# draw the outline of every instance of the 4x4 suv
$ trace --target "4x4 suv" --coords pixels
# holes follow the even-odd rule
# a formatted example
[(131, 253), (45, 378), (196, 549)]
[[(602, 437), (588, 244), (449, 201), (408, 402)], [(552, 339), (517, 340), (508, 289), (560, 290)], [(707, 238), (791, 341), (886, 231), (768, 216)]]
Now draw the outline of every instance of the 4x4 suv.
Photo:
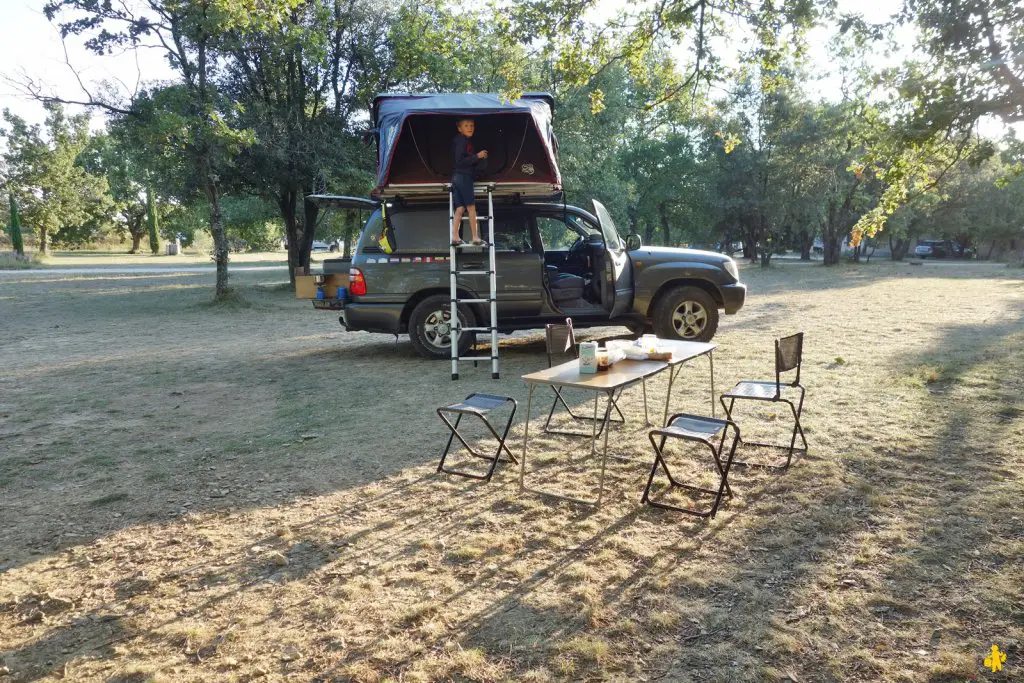
[(973, 257), (973, 250), (968, 247), (962, 247), (959, 243), (946, 240), (919, 240), (914, 252), (915, 256), (922, 259), (931, 258), (966, 258), (968, 259)]
[[(606, 209), (595, 200), (595, 213), (560, 203), (495, 203), (495, 233), (498, 325), (502, 333), (520, 329), (534, 329), (572, 316), (575, 328), (622, 324), (637, 332), (652, 328), (660, 337), (704, 341), (710, 340), (718, 327), (720, 309), (729, 315), (741, 309), (747, 292), (732, 258), (708, 251), (642, 246), (637, 235), (621, 241)], [(426, 358), (450, 358), (449, 213), (447, 203), (389, 204), (387, 209), (399, 250), (386, 255), (377, 243), (384, 224), (378, 202), (355, 197), (310, 197), (322, 206), (372, 210), (351, 259), (324, 260), (324, 273), (349, 273), (349, 296), (339, 321), (348, 329), (393, 334), (408, 333), (416, 350)], [(489, 290), (488, 275), (462, 275), (458, 287), (464, 298), (486, 298)], [(463, 304), (458, 312), (463, 326), (485, 325), (490, 317), (484, 305)], [(486, 270), (487, 248), (460, 249), (460, 269)], [(473, 342), (468, 332), (460, 337), (460, 354)], [(486, 235), (486, 222), (482, 221), (481, 234)]]

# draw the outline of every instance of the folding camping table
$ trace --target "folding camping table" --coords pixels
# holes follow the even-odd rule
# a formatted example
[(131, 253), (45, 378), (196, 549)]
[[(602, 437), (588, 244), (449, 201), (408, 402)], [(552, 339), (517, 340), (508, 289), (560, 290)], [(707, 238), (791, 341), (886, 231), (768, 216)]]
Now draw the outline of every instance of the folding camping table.
[[(719, 345), (710, 343), (664, 340), (659, 340), (659, 346), (671, 349), (673, 355), (670, 361), (632, 360), (626, 359), (613, 364), (608, 371), (591, 374), (580, 374), (578, 360), (571, 360), (544, 370), (528, 374), (521, 377), (529, 386), (523, 442), (523, 453), (520, 463), (520, 491), (528, 491), (566, 500), (599, 506), (602, 502), (608, 450), (608, 436), (613, 395), (620, 390), (640, 382), (665, 370), (669, 370), (669, 381), (666, 394), (663, 424), (667, 424), (673, 385), (686, 361), (702, 356), (709, 358), (712, 416), (715, 411), (713, 352)], [(525, 473), (533, 392), (539, 384), (562, 388), (577, 388), (595, 391), (591, 454), (596, 456), (598, 434), (603, 430), (603, 443), (598, 496), (596, 502), (525, 487)], [(598, 407), (599, 399), (602, 392), (606, 397), (606, 406), (602, 426), (599, 431)]]
[(667, 427), (673, 385), (675, 380), (681, 372), (683, 364), (697, 357), (706, 356), (709, 361), (711, 415), (716, 416), (716, 405), (714, 385), (714, 370), (713, 351), (718, 348), (717, 344), (708, 343), (659, 339), (658, 343), (659, 347), (671, 349), (673, 358), (669, 361), (669, 383), (666, 395), (666, 402), (662, 425)]
[[(614, 364), (608, 370), (592, 374), (580, 374), (578, 360), (571, 360), (541, 371), (528, 374), (521, 377), (529, 386), (523, 442), (523, 454), (520, 464), (520, 491), (527, 491), (585, 504), (600, 506), (603, 496), (608, 446), (609, 424), (613, 395), (620, 390), (640, 382), (670, 367), (666, 361), (624, 360)], [(597, 502), (525, 487), (525, 473), (532, 397), (535, 389), (541, 385), (563, 388), (578, 388), (595, 392), (591, 455), (597, 455), (598, 422), (598, 405), (601, 394), (605, 394), (606, 400), (603, 422), (603, 445)]]

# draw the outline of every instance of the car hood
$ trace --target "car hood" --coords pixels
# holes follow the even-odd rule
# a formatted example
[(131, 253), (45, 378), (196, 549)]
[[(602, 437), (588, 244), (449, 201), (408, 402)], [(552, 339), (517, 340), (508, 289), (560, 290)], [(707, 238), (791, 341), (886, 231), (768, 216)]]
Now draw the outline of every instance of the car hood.
[(730, 260), (728, 256), (711, 251), (683, 248), (676, 248), (652, 246), (644, 246), (639, 249), (629, 252), (632, 258), (641, 258), (653, 263), (684, 261), (696, 262), (720, 265)]

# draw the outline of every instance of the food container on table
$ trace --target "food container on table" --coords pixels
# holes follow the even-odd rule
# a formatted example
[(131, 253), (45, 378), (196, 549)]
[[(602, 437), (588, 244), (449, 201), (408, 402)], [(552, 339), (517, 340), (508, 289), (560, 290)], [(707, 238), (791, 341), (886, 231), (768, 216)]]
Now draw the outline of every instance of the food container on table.
[(579, 372), (585, 374), (593, 374), (597, 372), (597, 352), (598, 346), (596, 342), (581, 342), (579, 352)]
[(609, 353), (607, 348), (599, 348), (597, 351), (597, 365), (598, 371), (607, 371), (610, 366)]

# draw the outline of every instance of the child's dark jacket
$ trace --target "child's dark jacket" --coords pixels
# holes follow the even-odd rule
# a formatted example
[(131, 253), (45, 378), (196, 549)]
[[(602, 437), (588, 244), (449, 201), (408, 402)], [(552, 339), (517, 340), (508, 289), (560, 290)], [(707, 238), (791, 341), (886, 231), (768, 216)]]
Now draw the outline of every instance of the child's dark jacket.
[(471, 139), (460, 133), (455, 136), (453, 143), (453, 160), (454, 164), (453, 173), (457, 173), (469, 175), (474, 175), (475, 171), (483, 170), (486, 164), (486, 160), (478, 158)]

